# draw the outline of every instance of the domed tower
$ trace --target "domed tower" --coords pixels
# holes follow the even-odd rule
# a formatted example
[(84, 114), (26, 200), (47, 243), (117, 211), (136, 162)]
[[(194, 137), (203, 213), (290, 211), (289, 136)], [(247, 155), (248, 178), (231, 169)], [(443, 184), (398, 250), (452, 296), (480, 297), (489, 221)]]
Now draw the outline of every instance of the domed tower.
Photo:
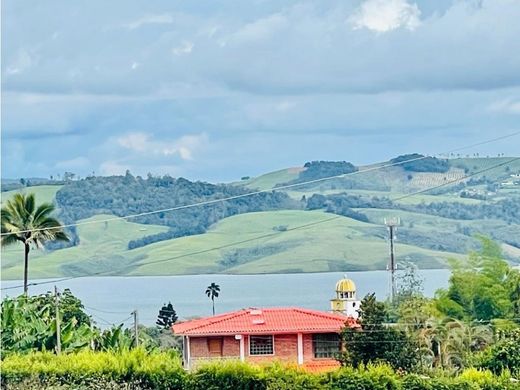
[(358, 318), (358, 310), (360, 306), (360, 301), (357, 300), (356, 295), (356, 286), (354, 282), (350, 279), (346, 277), (337, 282), (335, 290), (336, 294), (335, 298), (331, 299), (331, 308), (332, 312), (336, 313), (340, 313), (354, 318)]

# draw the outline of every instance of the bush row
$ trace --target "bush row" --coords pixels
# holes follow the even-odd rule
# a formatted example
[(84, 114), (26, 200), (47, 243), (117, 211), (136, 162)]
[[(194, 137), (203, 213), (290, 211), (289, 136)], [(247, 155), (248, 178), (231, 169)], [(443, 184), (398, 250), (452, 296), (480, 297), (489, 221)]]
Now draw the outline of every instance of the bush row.
[(318, 375), (307, 373), (296, 368), (275, 363), (264, 367), (259, 367), (233, 361), (214, 363), (203, 366), (195, 372), (187, 373), (183, 370), (179, 357), (173, 353), (156, 352), (148, 353), (142, 350), (133, 350), (128, 352), (115, 353), (101, 352), (86, 352), (57, 356), (51, 353), (35, 353), (27, 355), (10, 355), (1, 362), (1, 388), (6, 389), (160, 389), (215, 390), (225, 389), (240, 390), (287, 390), (292, 389), (351, 390), (412, 390), (419, 389), (434, 390), (438, 389), (477, 390), (520, 389), (520, 384), (506, 373), (498, 376), (488, 371), (469, 369), (456, 376), (439, 375), (432, 377), (413, 374), (402, 374), (394, 372), (388, 365), (372, 365), (355, 369), (346, 367), (330, 373)]

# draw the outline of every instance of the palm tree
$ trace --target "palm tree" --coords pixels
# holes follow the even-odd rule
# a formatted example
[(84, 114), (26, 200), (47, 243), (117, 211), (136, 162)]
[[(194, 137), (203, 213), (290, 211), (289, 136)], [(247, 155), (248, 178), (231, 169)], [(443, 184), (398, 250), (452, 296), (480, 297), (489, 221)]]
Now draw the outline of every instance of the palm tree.
[(219, 296), (220, 288), (221, 287), (213, 282), (207, 287), (207, 288), (205, 292), (208, 297), (211, 298), (212, 302), (213, 315), (215, 315), (215, 311), (214, 298)]
[(1, 209), (1, 246), (13, 244), (19, 241), (24, 245), (24, 294), (27, 295), (28, 289), (28, 265), (29, 253), (32, 246), (40, 248), (48, 241), (68, 241), (69, 239), (63, 230), (62, 226), (58, 220), (50, 216), (54, 210), (54, 205), (50, 203), (43, 203), (36, 208), (35, 197), (33, 193), (26, 195), (19, 193), (14, 195), (12, 199), (7, 201), (6, 206)]

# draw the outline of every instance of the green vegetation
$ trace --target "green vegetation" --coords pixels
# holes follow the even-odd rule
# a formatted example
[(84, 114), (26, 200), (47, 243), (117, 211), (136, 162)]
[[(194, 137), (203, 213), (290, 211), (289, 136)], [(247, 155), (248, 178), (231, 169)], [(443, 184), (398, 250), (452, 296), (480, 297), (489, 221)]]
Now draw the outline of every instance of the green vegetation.
[(171, 326), (176, 322), (178, 318), (175, 310), (174, 310), (173, 306), (170, 301), (167, 305), (165, 303), (160, 310), (156, 321), (156, 325), (166, 330), (170, 330)]
[(357, 171), (357, 168), (351, 163), (343, 161), (314, 161), (305, 163), (297, 178), (282, 184), (283, 185), (301, 183), (320, 179), (330, 177), (351, 173)]
[(2, 207), (4, 203), (13, 198), (15, 194), (20, 193), (24, 194), (33, 193), (38, 200), (43, 203), (54, 203), (56, 193), (62, 188), (62, 185), (41, 185), (37, 186), (26, 187), (18, 190), (5, 191), (1, 193), (2, 199)]
[[(82, 239), (80, 245), (47, 253), (40, 251), (34, 251), (31, 275), (35, 278), (51, 277), (61, 275), (88, 275), (96, 272), (105, 275), (154, 275), (212, 273), (268, 273), (367, 270), (384, 269), (387, 260), (388, 246), (386, 233), (378, 220), (376, 224), (368, 224), (344, 217), (329, 221), (333, 216), (322, 211), (285, 210), (272, 212), (247, 213), (227, 218), (221, 221), (204, 234), (163, 241), (133, 250), (127, 250), (127, 244), (130, 239), (155, 231), (162, 231), (165, 227), (139, 224), (123, 221), (110, 221), (105, 228), (103, 223), (78, 226), (78, 233)], [(436, 268), (444, 266), (446, 256), (461, 257), (455, 253), (424, 249), (417, 246), (399, 243), (398, 260), (412, 259), (423, 268)], [(20, 257), (10, 249), (2, 253), (2, 277), (6, 279), (19, 279), (23, 272), (16, 260)], [(369, 230), (381, 227), (384, 233), (375, 237)], [(110, 216), (100, 215), (84, 221), (102, 220)], [(297, 228), (306, 225), (305, 229)]]
[[(138, 224), (121, 220), (116, 220), (105, 222), (99, 222), (114, 216), (100, 214), (94, 217), (80, 221), (83, 225), (77, 227), (77, 231), (82, 240), (78, 246), (52, 251), (41, 249), (32, 251), (31, 278), (46, 278), (61, 275), (78, 275), (91, 274), (96, 272), (108, 274), (123, 274), (135, 268), (140, 259), (127, 249), (129, 241), (150, 234), (159, 233), (167, 230), (168, 227)], [(2, 250), (2, 279), (22, 279), (23, 269), (20, 259), (23, 254), (23, 248), (9, 247)]]
[[(147, 179), (136, 177), (127, 172), (125, 176), (93, 177), (78, 181), (74, 181), (63, 187), (56, 193), (56, 202), (60, 210), (60, 218), (67, 224), (99, 214), (108, 213), (118, 216), (125, 216), (135, 214), (145, 214), (133, 219), (133, 222), (169, 226), (167, 231), (132, 240), (127, 244), (130, 250), (163, 240), (204, 233), (211, 225), (226, 217), (247, 212), (292, 208), (294, 203), (286, 194), (278, 192), (256, 194), (256, 195), (189, 208), (179, 208), (184, 205), (211, 201), (236, 196), (247, 192), (241, 187), (225, 184), (213, 184), (201, 182), (191, 182), (182, 178), (176, 179), (169, 176), (155, 177), (149, 175)], [(178, 208), (174, 211), (166, 211), (158, 213), (149, 213), (150, 211)]]
[[(489, 368), (498, 374), (506, 370), (516, 375), (520, 374), (517, 343), (520, 327), (520, 318), (517, 311), (520, 286), (520, 271), (511, 268), (504, 260), (498, 245), (481, 236), (482, 250), (471, 253), (465, 261), (452, 261), (452, 273), (447, 290), (438, 290), (435, 298), (428, 299), (421, 295), (420, 281), (412, 267), (401, 281), (399, 293), (393, 303), (376, 302), (373, 295), (368, 295), (363, 299), (360, 311), (360, 330), (346, 328), (343, 332), (343, 340), (348, 347), (341, 357), (342, 363), (355, 365), (384, 361), (396, 368), (415, 371), (444, 370), (455, 372), (471, 367)], [(385, 324), (390, 320), (395, 323), (391, 327)]]
[(214, 316), (215, 314), (215, 297), (216, 299), (219, 295), (220, 291), (220, 286), (213, 282), (206, 288), (205, 294), (211, 299), (212, 303), (212, 312)]
[(342, 337), (348, 348), (340, 357), (342, 364), (357, 367), (361, 364), (366, 364), (372, 361), (385, 361), (396, 369), (411, 370), (417, 365), (418, 360), (418, 356), (415, 352), (418, 348), (418, 343), (408, 334), (403, 330), (386, 326), (385, 323), (388, 317), (387, 309), (384, 303), (376, 301), (375, 294), (369, 294), (362, 300), (360, 309), (358, 311), (360, 315), (359, 325), (361, 329), (347, 327), (343, 330)]
[[(91, 223), (66, 230), (72, 241), (67, 244), (47, 243), (44, 250), (31, 250), (31, 277), (38, 278), (95, 274), (108, 275), (154, 275), (161, 274), (307, 272), (384, 269), (387, 261), (387, 234), (383, 221), (387, 216), (401, 217), (397, 240), (399, 261), (410, 261), (424, 268), (444, 267), (446, 258), (478, 249), (480, 244), (474, 237), (477, 233), (489, 236), (501, 244), (508, 261), (520, 264), (520, 239), (517, 232), (520, 227), (520, 186), (511, 175), (520, 173), (520, 161), (483, 173), (458, 184), (450, 185), (431, 192), (407, 196), (412, 192), (430, 188), (509, 160), (505, 158), (451, 158), (448, 172), (438, 172), (426, 165), (411, 171), (399, 166), (363, 172), (284, 191), (275, 191), (227, 202), (149, 215), (125, 221), (95, 222), (118, 215), (127, 215), (242, 194), (254, 188), (269, 189), (285, 183), (328, 176), (334, 174), (377, 167), (354, 167), (344, 162), (311, 162), (305, 167), (285, 169), (230, 185), (215, 185), (168, 177), (135, 177), (130, 174), (114, 177), (91, 177), (81, 180), (69, 180), (58, 186), (45, 185), (22, 188), (23, 193), (34, 191), (39, 199), (52, 199), (55, 193), (56, 215), (63, 223)], [(19, 260), (23, 253), (15, 247), (2, 249), (2, 279), (21, 279), (24, 273)], [(328, 219), (325, 212), (347, 217), (320, 223), (319, 218)], [(14, 192), (3, 192), (4, 203)], [(438, 165), (439, 160), (417, 160)], [(354, 223), (352, 219), (367, 223)]]
[(507, 372), (496, 376), (487, 370), (465, 369), (456, 376), (441, 372), (420, 375), (395, 371), (387, 365), (383, 364), (361, 366), (357, 369), (346, 367), (327, 374), (311, 374), (293, 367), (277, 363), (260, 366), (254, 366), (235, 361), (209, 363), (192, 372), (184, 372), (177, 354), (162, 352), (147, 352), (138, 349), (124, 352), (97, 352), (85, 351), (74, 354), (57, 356), (50, 353), (35, 353), (28, 355), (13, 355), (1, 361), (2, 379), (2, 387), (15, 390), (22, 389), (59, 389), (63, 390), (110, 389), (151, 389), (216, 390), (290, 390), (294, 389), (311, 390), (432, 390), (436, 389), (455, 390), (465, 389), (478, 390), (511, 390), (520, 388)]
[(54, 205), (50, 203), (43, 203), (37, 207), (34, 194), (22, 195), (24, 194), (15, 194), (12, 199), (8, 200), (5, 207), (1, 208), (1, 246), (8, 246), (21, 242), (24, 247), (24, 293), (27, 294), (28, 290), (28, 280), (29, 254), (31, 247), (37, 247), (41, 248), (46, 242), (57, 241), (69, 241), (68, 236), (64, 232), (62, 226), (59, 221), (51, 216), (54, 210)]
[[(377, 302), (373, 294), (364, 297), (360, 311), (359, 328), (345, 328), (341, 335), (346, 349), (338, 357), (343, 367), (325, 374), (311, 374), (294, 366), (273, 362), (262, 365), (253, 365), (236, 361), (217, 361), (203, 365), (190, 372), (182, 370), (179, 349), (161, 351), (157, 342), (150, 337), (151, 331), (139, 331), (140, 347), (135, 349), (131, 332), (119, 326), (102, 332), (84, 316), (82, 303), (68, 292), (63, 294), (56, 313), (52, 296), (6, 298), (2, 303), (1, 333), (2, 337), (2, 387), (14, 389), (35, 388), (50, 389), (129, 388), (152, 389), (375, 389), (487, 389), (519, 389), (520, 361), (520, 318), (517, 313), (520, 272), (509, 267), (503, 258), (498, 245), (482, 237), (482, 249), (469, 255), (464, 266), (461, 261), (452, 261), (453, 272), (448, 289), (430, 300), (421, 295), (421, 281), (411, 266), (400, 282), (400, 289), (394, 302)], [(61, 320), (62, 354), (55, 353), (57, 339), (56, 314)], [(219, 288), (212, 283), (207, 292), (209, 296)], [(452, 314), (457, 305), (465, 307), (454, 312), (458, 318), (453, 318)], [(162, 332), (162, 322), (154, 332)]]
[(450, 167), (450, 163), (449, 160), (441, 160), (437, 158), (433, 157), (426, 157), (419, 154), (416, 153), (412, 154), (402, 155), (390, 160), (390, 161), (393, 164), (405, 162), (400, 165), (405, 171), (416, 172), (437, 172), (444, 173), (448, 171)]

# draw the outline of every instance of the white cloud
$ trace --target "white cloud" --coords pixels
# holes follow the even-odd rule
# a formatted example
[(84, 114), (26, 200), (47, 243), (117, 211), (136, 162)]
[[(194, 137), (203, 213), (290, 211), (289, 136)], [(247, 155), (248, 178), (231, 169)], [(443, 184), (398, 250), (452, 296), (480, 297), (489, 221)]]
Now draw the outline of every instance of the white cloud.
[(509, 98), (508, 99), (504, 99), (494, 102), (488, 106), (488, 110), (494, 112), (499, 112), (511, 114), (520, 114), (520, 100), (516, 100)]
[(173, 23), (173, 17), (169, 14), (154, 14), (150, 15), (147, 15), (141, 18), (126, 24), (123, 26), (131, 30), (137, 29), (144, 25), (151, 24), (169, 24)]
[(267, 39), (277, 34), (283, 27), (287, 25), (287, 19), (284, 15), (277, 13), (264, 18), (259, 19), (240, 28), (234, 35), (234, 40), (241, 42), (249, 42), (263, 40)]
[(149, 154), (161, 157), (178, 156), (183, 160), (193, 160), (193, 153), (207, 143), (207, 135), (203, 133), (195, 135), (186, 135), (174, 140), (153, 140), (149, 134), (137, 132), (127, 134), (116, 139), (117, 144), (122, 147), (141, 154)]
[(410, 4), (405, 0), (365, 0), (349, 19), (355, 29), (366, 28), (378, 32), (385, 32), (402, 27), (413, 30), (420, 25), (420, 11), (416, 3)]
[(191, 53), (192, 50), (194, 46), (193, 42), (187, 41), (183, 41), (180, 45), (172, 49), (173, 54), (177, 55), (178, 56), (187, 54)]
[(34, 61), (33, 57), (27, 49), (21, 48), (17, 52), (12, 61), (6, 68), (6, 75), (15, 75), (23, 72), (28, 69), (33, 65)]

